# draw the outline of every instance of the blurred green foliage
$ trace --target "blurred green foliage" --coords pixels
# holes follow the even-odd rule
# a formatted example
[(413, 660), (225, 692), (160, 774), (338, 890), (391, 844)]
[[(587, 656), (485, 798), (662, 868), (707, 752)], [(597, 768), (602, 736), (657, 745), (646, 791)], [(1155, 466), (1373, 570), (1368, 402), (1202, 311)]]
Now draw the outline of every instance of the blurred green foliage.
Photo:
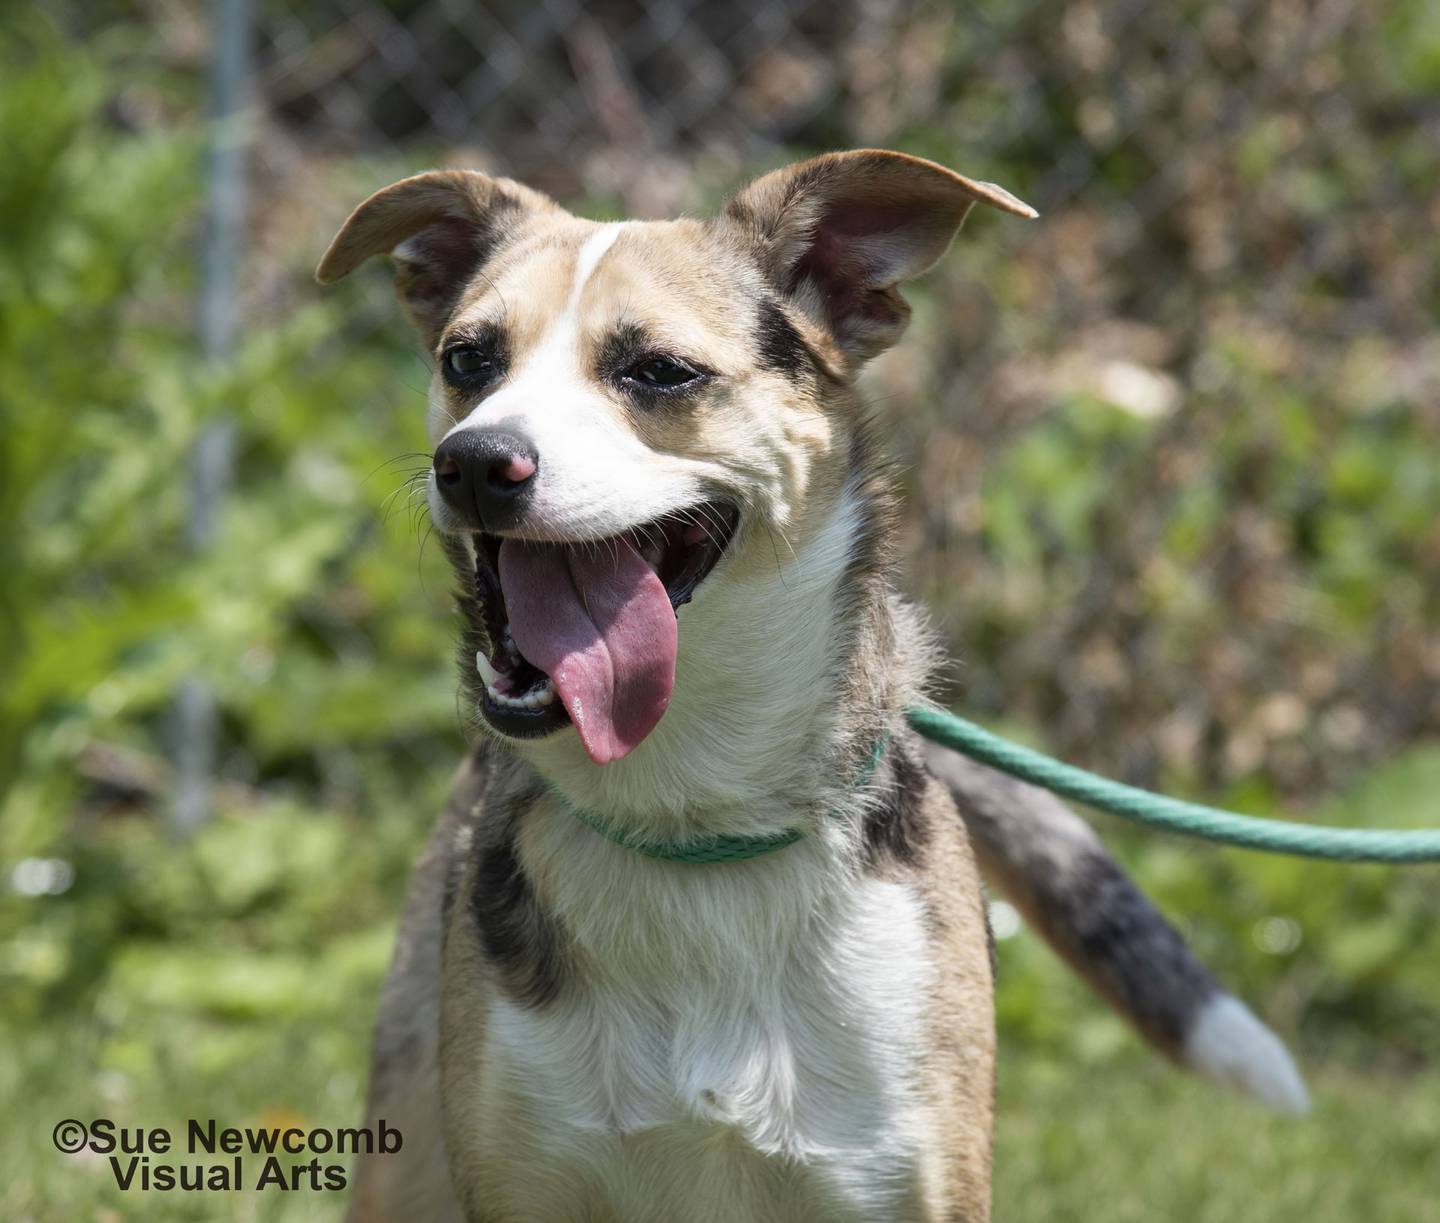
[[(76, 1218), (125, 1205), (99, 1178), (73, 1175), (45, 1145), (56, 1118), (107, 1114), (171, 1126), (192, 1115), (243, 1125), (282, 1112), (330, 1126), (354, 1119), (363, 1090), (363, 1046), (404, 878), (465, 736), (453, 678), (446, 575), (407, 498), (406, 469), (422, 466), (424, 361), (371, 278), (321, 297), (296, 288), (283, 314), (251, 329), (228, 360), (207, 364), (196, 354), (191, 325), (202, 131), (181, 124), (131, 130), (109, 111), (130, 70), (115, 39), (82, 49), (31, 17), (0, 30), (0, 301), (0, 677), (0, 1016), (10, 1048), (0, 1090), (22, 1104), (0, 1183), (0, 1217)], [(1187, 711), (1186, 675), (1209, 693), (1193, 724), (1151, 722), (1181, 745), (1142, 765), (1165, 782), (1256, 812), (1291, 814), (1308, 773), (1267, 752), (1298, 740), (1313, 760), (1345, 741), (1347, 693), (1388, 650), (1405, 673), (1434, 641), (1440, 478), (1433, 409), (1386, 384), (1395, 354), (1377, 340), (1302, 361), (1241, 311), (1215, 322), (1182, 362), (1199, 413), (1145, 416), (1084, 369), (1065, 387), (1064, 337), (1031, 336), (1054, 385), (992, 419), (951, 402), (967, 385), (946, 354), (947, 333), (978, 318), (973, 285), (983, 279), (995, 309), (1044, 312), (1043, 249), (1009, 267), (987, 254), (916, 293), (919, 370), (891, 363), (876, 378), (899, 395), (895, 446), (911, 460), (913, 570), (973, 666), (965, 693), (996, 707), (994, 683), (1008, 683), (1030, 724), (1130, 765), (1106, 719), (1112, 707), (1138, 725), (1145, 703), (1123, 704), (1108, 646), (1137, 639), (1122, 667), (1153, 678), (1154, 701)], [(1107, 839), (1223, 978), (1294, 1039), (1318, 1076), (1319, 1116), (1300, 1130), (1167, 1077), (1028, 934), (1002, 942), (1000, 1218), (1106, 1218), (1249, 1218), (1255, 1193), (1270, 1194), (1272, 1218), (1420, 1220), (1439, 1119), (1431, 1055), (1440, 1040), (1440, 895), (1432, 872), (1335, 867), (1203, 849), (1103, 822)], [(164, 831), (171, 694), (192, 673), (213, 684), (223, 712), (223, 765), (213, 822), (189, 842)], [(1414, 741), (1419, 714), (1376, 739), (1375, 760), (1314, 817), (1393, 828), (1436, 823), (1440, 749)], [(222, 418), (235, 427), (238, 463), (214, 547), (188, 554), (188, 456), (202, 428)], [(1434, 82), (1436, 35), (1424, 5), (1406, 5), (1385, 19), (1400, 95)], [(1222, 647), (1256, 626), (1304, 697), (1300, 707), (1266, 702), (1276, 669), (1226, 662)], [(1262, 174), (1286, 128), (1259, 124), (1233, 150), (1239, 179)], [(34, 860), (63, 862), (74, 881), (58, 895), (26, 895), (15, 871)], [(1348, 199), (1346, 175), (1286, 187), (1319, 213)], [(1236, 735), (1208, 768), (1194, 746), (1214, 719)], [(194, 83), (148, 68), (145, 89), (182, 98)], [(372, 186), (400, 169), (365, 165), (324, 170)], [(915, 130), (909, 147), (943, 156), (953, 135)], [(1022, 181), (1039, 152), (1019, 141), (1003, 160)], [(272, 1218), (335, 1210), (331, 1201), (282, 1204)], [(977, 89), (952, 120), (1002, 106)], [(1396, 173), (1434, 166), (1404, 140)], [(171, 1201), (145, 1217), (214, 1217)], [(1072, 1128), (1063, 1118), (1096, 1109), (1106, 1124)], [(1300, 671), (1331, 660), (1312, 693)], [(1340, 1193), (1320, 1172), (1347, 1169)], [(1118, 161), (1104, 181), (1127, 190)]]
[[(126, 132), (107, 122), (102, 105), (117, 82), (97, 60), (40, 28), (5, 49), (20, 70), (7, 79), (0, 119), (10, 157), (0, 199), (0, 283), (6, 295), (0, 355), (4, 370), (5, 476), (0, 528), (8, 550), (0, 784), (8, 791), (3, 851), (18, 855), (50, 843), (81, 797), (76, 757), (96, 740), (151, 750), (164, 744), (164, 714), (179, 676), (199, 671), (215, 686), (225, 712), (233, 779), (261, 789), (271, 782), (342, 786), (347, 755), (394, 753), (418, 773), (452, 757), (460, 728), (448, 668), (445, 579), (438, 564), (417, 568), (417, 521), (401, 480), (424, 436), (418, 413), (406, 410), (425, 376), (401, 329), (357, 340), (345, 295), (300, 309), (279, 325), (250, 334), (229, 360), (208, 365), (195, 354), (190, 324), (199, 145), (195, 131)], [(201, 428), (221, 416), (237, 428), (236, 495), (225, 499), (218, 543), (200, 556), (187, 556), (188, 456)]]
[[(346, 302), (314, 303), (248, 338), (230, 360), (207, 365), (196, 354), (190, 327), (200, 134), (190, 129), (129, 132), (108, 120), (106, 100), (125, 84), (123, 67), (64, 41), (38, 19), (2, 35), (9, 73), (0, 100), (0, 143), (11, 152), (0, 188), (0, 369), (4, 369), (0, 537), (7, 547), (0, 730), (0, 863), (57, 859), (72, 867), (76, 886), (58, 898), (0, 891), (0, 1017), (36, 1022), (70, 1010), (106, 1012), (107, 991), (225, 1014), (282, 1014), (302, 997), (329, 998), (337, 985), (305, 960), (325, 947), (325, 966), (339, 964), (353, 938), (373, 979), (393, 911), (409, 848), (438, 799), (462, 738), (449, 657), (447, 580), (433, 552), (420, 565), (418, 522), (404, 502), (403, 465), (423, 435), (417, 413), (401, 410), (418, 385), (402, 334), (355, 343)], [(213, 683), (224, 713), (224, 768), (216, 798), (224, 817), (196, 844), (173, 843), (163, 831), (170, 701), (179, 679), (195, 673)], [(187, 554), (188, 457), (200, 429), (221, 415), (237, 427), (237, 468), (216, 545), (198, 557)]]

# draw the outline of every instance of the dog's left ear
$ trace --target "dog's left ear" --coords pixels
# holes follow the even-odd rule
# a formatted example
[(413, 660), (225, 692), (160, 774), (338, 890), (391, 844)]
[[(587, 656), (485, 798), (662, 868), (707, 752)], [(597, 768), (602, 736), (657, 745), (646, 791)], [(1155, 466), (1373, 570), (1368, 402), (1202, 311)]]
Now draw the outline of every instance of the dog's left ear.
[(741, 230), (773, 284), (832, 336), (846, 364), (858, 364), (893, 344), (903, 330), (910, 313), (898, 286), (932, 267), (944, 254), (973, 203), (978, 201), (1022, 217), (1035, 218), (1035, 210), (995, 184), (970, 180), (934, 162), (885, 150), (861, 150), (827, 155), (772, 172), (750, 184), (729, 203), (725, 216)]

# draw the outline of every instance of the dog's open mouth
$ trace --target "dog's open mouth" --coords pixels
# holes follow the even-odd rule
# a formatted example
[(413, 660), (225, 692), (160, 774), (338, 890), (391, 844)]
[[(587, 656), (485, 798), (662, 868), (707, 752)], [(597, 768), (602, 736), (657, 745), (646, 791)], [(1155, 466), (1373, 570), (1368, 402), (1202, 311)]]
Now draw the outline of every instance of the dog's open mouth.
[(739, 511), (724, 502), (705, 502), (611, 538), (579, 543), (544, 543), (476, 534), (475, 588), (480, 614), (481, 646), (474, 661), (484, 685), (480, 711), (493, 728), (514, 737), (537, 737), (573, 722), (591, 759), (601, 764), (623, 757), (649, 734), (665, 711), (673, 687), (677, 645), (676, 614), (719, 561), (735, 532)]

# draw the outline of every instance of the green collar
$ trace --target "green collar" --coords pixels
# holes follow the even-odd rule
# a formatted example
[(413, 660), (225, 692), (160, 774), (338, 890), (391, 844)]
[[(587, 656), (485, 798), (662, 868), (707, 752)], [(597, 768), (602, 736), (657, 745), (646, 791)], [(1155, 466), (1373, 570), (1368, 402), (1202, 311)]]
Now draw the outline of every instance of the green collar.
[[(716, 835), (688, 842), (659, 844), (627, 831), (616, 829), (598, 816), (574, 806), (552, 789), (558, 800), (575, 817), (611, 842), (656, 860), (693, 864), (729, 863), (754, 858), (785, 848), (799, 840), (806, 834), (800, 829), (792, 829), (767, 837), (744, 837)], [(888, 729), (876, 740), (865, 763), (852, 784), (852, 789), (863, 787), (874, 776), (890, 740)]]

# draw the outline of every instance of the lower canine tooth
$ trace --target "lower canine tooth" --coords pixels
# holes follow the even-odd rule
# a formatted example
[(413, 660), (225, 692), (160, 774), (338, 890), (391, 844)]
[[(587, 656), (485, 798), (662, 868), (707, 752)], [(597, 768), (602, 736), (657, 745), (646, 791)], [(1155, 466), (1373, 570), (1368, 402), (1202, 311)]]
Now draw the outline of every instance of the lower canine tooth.
[(488, 689), (493, 692), (495, 683), (498, 678), (498, 673), (488, 660), (483, 652), (477, 651), (475, 658), (476, 669)]

